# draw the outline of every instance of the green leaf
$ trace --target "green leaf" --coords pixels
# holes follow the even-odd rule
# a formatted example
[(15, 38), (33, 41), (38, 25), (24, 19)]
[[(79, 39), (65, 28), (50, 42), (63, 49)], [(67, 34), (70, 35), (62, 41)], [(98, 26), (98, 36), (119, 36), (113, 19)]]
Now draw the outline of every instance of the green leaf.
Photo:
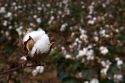
[(106, 79), (102, 79), (104, 80), (100, 80), (100, 83), (113, 83), (115, 82), (111, 79), (112, 80)]
[(124, 41), (125, 41), (125, 34), (121, 34), (118, 38), (119, 40)]
[(125, 70), (125, 64), (122, 64), (121, 67), (122, 70)]
[(62, 80), (62, 83), (81, 83), (83, 81), (81, 80), (71, 76), (68, 76), (66, 77)]
[(51, 59), (56, 61), (60, 59), (61, 57), (61, 56), (60, 52), (55, 52), (51, 54), (50, 57)]
[(83, 69), (82, 72), (84, 78), (89, 79), (95, 76), (96, 75), (96, 71), (92, 69), (90, 69), (86, 68), (88, 69)]
[(78, 54), (78, 51), (76, 49), (73, 53), (73, 55), (75, 58)]
[(119, 72), (119, 68), (115, 65), (112, 66), (111, 65), (107, 72), (107, 74), (108, 76), (113, 78), (114, 74), (115, 74)]
[(109, 45), (108, 48), (110, 53), (116, 53), (114, 54), (119, 53), (120, 54), (124, 51), (122, 46), (115, 46)]

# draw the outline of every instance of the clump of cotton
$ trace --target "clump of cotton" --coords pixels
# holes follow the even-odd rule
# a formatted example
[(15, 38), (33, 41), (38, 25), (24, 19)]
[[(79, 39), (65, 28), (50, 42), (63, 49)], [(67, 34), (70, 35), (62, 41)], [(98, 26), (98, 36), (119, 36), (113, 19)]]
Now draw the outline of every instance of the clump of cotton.
[(94, 79), (90, 80), (90, 83), (99, 83), (99, 80), (96, 78), (92, 78)]
[(26, 56), (23, 56), (19, 59), (26, 61), (27, 60)]
[(38, 74), (40, 74), (44, 72), (44, 66), (38, 66), (32, 71), (32, 75), (35, 76)]
[(106, 55), (109, 51), (107, 47), (101, 46), (99, 49), (101, 53), (101, 54)]
[[(30, 37), (31, 37), (33, 41), (32, 40), (33, 44), (32, 42), (33, 46), (32, 44), (32, 49), (28, 48), (30, 47), (28, 46), (26, 46), (26, 48), (27, 48), (29, 53), (32, 58), (36, 52), (37, 54), (41, 53), (45, 53), (49, 51), (50, 47), (50, 41), (48, 36), (45, 32), (44, 30), (40, 29), (36, 30), (38, 31), (32, 31), (26, 34), (23, 39), (23, 42), (25, 42), (28, 41)], [(29, 43), (31, 42), (29, 41), (29, 42), (26, 42), (28, 43), (26, 44), (28, 45), (28, 44)]]

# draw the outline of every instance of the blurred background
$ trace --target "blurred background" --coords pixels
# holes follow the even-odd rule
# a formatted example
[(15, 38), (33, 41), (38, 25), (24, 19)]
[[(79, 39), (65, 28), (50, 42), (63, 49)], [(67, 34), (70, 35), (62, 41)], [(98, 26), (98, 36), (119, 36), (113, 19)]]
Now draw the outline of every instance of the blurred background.
[[(16, 63), (20, 57), (24, 55), (19, 48), (17, 44), (18, 40), (23, 38), (24, 31), (29, 31), (36, 30), (41, 27), (49, 36), (51, 41), (55, 43), (50, 54), (44, 59), (49, 61), (49, 64), (47, 68), (45, 68), (46, 71), (41, 74), (37, 76), (32, 76), (32, 73), (29, 73), (29, 69), (23, 69), (26, 71), (15, 71), (11, 73), (12, 77), (10, 83), (125, 83), (125, 0), (0, 0), (0, 71), (2, 72), (8, 70), (9, 65)], [(0, 83), (7, 83), (8, 74), (0, 74)]]

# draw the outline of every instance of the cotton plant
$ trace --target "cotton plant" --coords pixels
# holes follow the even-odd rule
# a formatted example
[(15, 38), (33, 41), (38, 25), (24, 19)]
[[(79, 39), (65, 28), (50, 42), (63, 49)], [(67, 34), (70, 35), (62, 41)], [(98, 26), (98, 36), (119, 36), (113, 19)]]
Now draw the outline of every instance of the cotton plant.
[[(27, 56), (24, 56), (23, 56), (19, 59), (26, 61), (27, 61), (27, 57), (28, 56), (33, 59), (33, 58), (36, 59), (33, 57), (40, 55), (38, 56), (42, 56), (42, 54), (47, 53), (51, 50), (52, 43), (51, 45), (49, 37), (43, 29), (39, 28), (38, 30), (29, 32), (26, 33), (23, 38), (22, 43), (23, 46), (22, 46), (25, 52)], [(33, 76), (36, 76), (39, 72), (41, 74), (44, 70), (44, 66), (39, 65), (37, 66), (36, 67), (32, 72)], [(29, 64), (28, 61), (27, 64)]]

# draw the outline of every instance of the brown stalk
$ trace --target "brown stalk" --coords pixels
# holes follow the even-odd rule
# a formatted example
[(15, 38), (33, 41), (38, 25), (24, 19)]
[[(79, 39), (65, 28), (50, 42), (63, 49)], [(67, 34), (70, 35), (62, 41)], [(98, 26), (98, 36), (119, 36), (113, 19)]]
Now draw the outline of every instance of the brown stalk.
[(31, 66), (19, 66), (8, 70), (3, 72), (0, 72), (0, 78), (9, 74), (11, 74), (15, 71), (23, 69), (27, 67), (35, 67), (39, 65), (33, 65)]

